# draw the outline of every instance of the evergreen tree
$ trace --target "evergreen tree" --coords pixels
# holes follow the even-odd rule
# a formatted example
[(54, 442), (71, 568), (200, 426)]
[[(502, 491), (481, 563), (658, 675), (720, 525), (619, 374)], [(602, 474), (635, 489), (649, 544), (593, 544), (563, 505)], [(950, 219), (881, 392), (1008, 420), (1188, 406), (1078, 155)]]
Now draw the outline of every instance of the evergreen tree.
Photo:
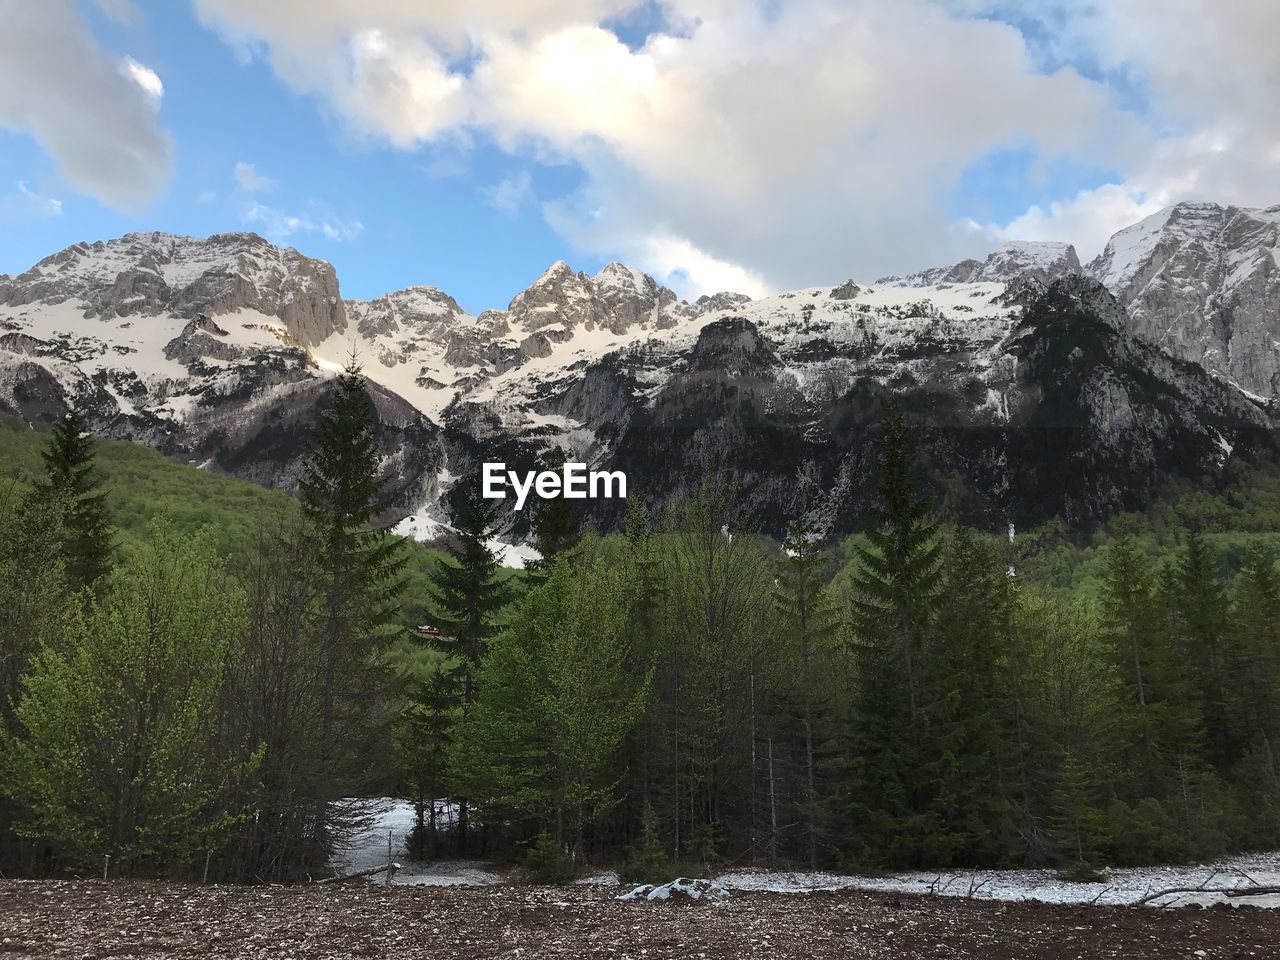
[(790, 523), (778, 569), (774, 597), (780, 644), (779, 654), (788, 665), (783, 680), (784, 696), (800, 726), (803, 755), (803, 798), (800, 809), (806, 832), (806, 854), (811, 869), (817, 866), (819, 844), (828, 844), (828, 812), (825, 807), (833, 734), (830, 707), (833, 642), (839, 624), (834, 608), (828, 598), (824, 575), (826, 560), (816, 546), (807, 522), (802, 518)]
[[(496, 501), (484, 499), (478, 482), (466, 487), (457, 519), (457, 544), (448, 548), (448, 556), (437, 564), (432, 575), (432, 589), (442, 636), (432, 642), (435, 647), (456, 661), (461, 675), (461, 711), (464, 722), (477, 697), (476, 676), (487, 653), (497, 614), (513, 598), (508, 582), (499, 577), (499, 557), (488, 545), (494, 535), (493, 524), (497, 509)], [(466, 851), (469, 819), (468, 800), (464, 797), (459, 799), (459, 846)]]
[(921, 785), (916, 746), (922, 738), (925, 685), (923, 647), (936, 608), (941, 568), (938, 523), (913, 465), (909, 430), (902, 410), (893, 400), (886, 402), (877, 445), (877, 500), (871, 505), (867, 544), (854, 547), (857, 563), (850, 606), (851, 628), (856, 660), (857, 688), (854, 715), (854, 781), (855, 831), (893, 849), (866, 852), (877, 859), (914, 859), (915, 835), (932, 829), (915, 818), (925, 812), (928, 798)]
[(1280, 579), (1273, 554), (1264, 547), (1254, 546), (1248, 552), (1237, 583), (1227, 634), (1226, 668), (1228, 681), (1225, 705), (1238, 755), (1242, 750), (1255, 751), (1261, 759), (1253, 764), (1256, 769), (1264, 769), (1276, 792), (1280, 794), (1280, 743), (1276, 742), (1280, 734)]
[(1206, 758), (1217, 768), (1224, 769), (1230, 757), (1231, 747), (1228, 737), (1230, 725), (1226, 709), (1226, 671), (1224, 641), (1228, 609), (1226, 591), (1219, 574), (1214, 556), (1205, 537), (1197, 529), (1187, 532), (1183, 554), (1176, 566), (1172, 567), (1174, 596), (1170, 605), (1176, 629), (1178, 663), (1194, 688), (1194, 697), (1206, 737)]
[(1167, 621), (1146, 561), (1133, 538), (1122, 531), (1110, 549), (1102, 603), (1103, 625), (1109, 636), (1115, 664), (1124, 682), (1125, 695), (1122, 710), (1132, 718), (1132, 730), (1137, 752), (1136, 765), (1143, 775), (1136, 787), (1150, 796), (1161, 796), (1173, 781), (1175, 768), (1199, 753), (1199, 722), (1179, 671)]
[(1066, 876), (1081, 880), (1092, 879), (1107, 841), (1106, 819), (1097, 804), (1097, 788), (1086, 765), (1072, 752), (1067, 752), (1060, 767), (1054, 792), (1051, 823), (1059, 861), (1067, 866)]
[[(319, 763), (327, 771), (343, 759), (369, 764), (375, 757), (340, 756), (338, 748), (349, 732), (385, 729), (393, 717), (385, 713), (386, 694), (394, 680), (381, 659), (399, 624), (404, 563), (403, 542), (377, 523), (389, 504), (380, 473), (376, 437), (376, 411), (354, 356), (336, 380), (332, 407), (323, 413), (311, 437), (305, 471), (300, 483), (301, 504), (315, 542), (314, 553), (323, 577), (321, 622), (323, 668), (319, 719), (321, 743), (327, 747)], [(346, 772), (351, 790), (357, 787), (365, 771), (354, 767)], [(329, 828), (323, 816), (317, 818), (317, 830), (324, 834)]]
[(994, 551), (963, 527), (950, 536), (945, 562), (946, 578), (928, 648), (930, 683), (927, 748), (922, 767), (928, 774), (941, 832), (933, 841), (935, 862), (994, 863), (998, 858), (1007, 807), (1004, 777), (1010, 758), (998, 720), (1003, 694), (1000, 683), (1001, 663), (1010, 655), (1008, 578)]
[[(543, 583), (559, 558), (570, 555), (581, 539), (576, 517), (568, 499), (561, 494), (551, 498), (540, 498), (536, 501), (532, 523), (533, 545), (541, 556), (526, 565), (531, 583)], [(543, 466), (545, 470), (559, 472), (566, 462), (564, 452), (557, 447), (545, 460)]]
[(42, 452), (46, 475), (41, 486), (43, 491), (64, 501), (63, 523), (65, 531), (63, 550), (67, 578), (72, 590), (94, 585), (109, 571), (114, 553), (114, 531), (107, 502), (95, 464), (94, 441), (79, 410), (73, 406), (54, 427), (47, 449)]
[(397, 730), (396, 747), (401, 773), (410, 786), (415, 810), (415, 826), (409, 840), (410, 853), (417, 859), (439, 856), (438, 800), (443, 796), (447, 775), (446, 760), (459, 714), (460, 696), (460, 670), (457, 665), (446, 662), (434, 666), (428, 678), (416, 681), (411, 701), (403, 713)]

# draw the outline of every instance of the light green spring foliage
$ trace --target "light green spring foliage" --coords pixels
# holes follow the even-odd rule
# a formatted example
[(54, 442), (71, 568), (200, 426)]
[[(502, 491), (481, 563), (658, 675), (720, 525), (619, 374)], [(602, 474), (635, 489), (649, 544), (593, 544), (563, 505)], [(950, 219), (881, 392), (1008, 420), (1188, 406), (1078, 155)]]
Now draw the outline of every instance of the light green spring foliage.
[(218, 803), (219, 795), (256, 762), (253, 757), (218, 758), (213, 748), (217, 730), (217, 698), (225, 667), (245, 618), (244, 592), (226, 574), (207, 533), (188, 538), (158, 521), (128, 560), (110, 575), (103, 599), (92, 602), (79, 623), (60, 643), (48, 645), (35, 661), (16, 712), (17, 731), (4, 742), (5, 791), (27, 811), (21, 831), (50, 841), (70, 862), (96, 870), (110, 854), (115, 869), (132, 872), (183, 869), (234, 822), (234, 813)]
[(625, 584), (616, 570), (593, 558), (571, 569), (564, 561), (556, 565), (545, 584), (526, 595), (511, 626), (494, 639), (478, 680), (479, 700), (463, 724), (451, 769), (458, 771), (465, 792), (491, 811), (535, 818), (551, 831), (556, 843), (579, 842), (583, 825), (613, 803), (609, 765), (627, 732), (642, 713), (650, 678), (623, 670), (627, 654)]

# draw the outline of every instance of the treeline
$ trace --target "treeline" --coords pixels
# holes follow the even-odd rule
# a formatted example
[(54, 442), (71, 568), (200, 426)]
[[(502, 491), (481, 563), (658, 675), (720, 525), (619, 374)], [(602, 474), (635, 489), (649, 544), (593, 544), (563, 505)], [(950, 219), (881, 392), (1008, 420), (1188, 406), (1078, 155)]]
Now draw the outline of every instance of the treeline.
[[(73, 414), (53, 432), (39, 484), (0, 495), (0, 856), (5, 869), (286, 881), (325, 874), (330, 853), (362, 825), (356, 795), (395, 776), (419, 810), (413, 855), (522, 857), (539, 877), (563, 879), (589, 861), (619, 861), (638, 880), (744, 861), (862, 869), (925, 866), (1053, 865), (1080, 877), (1108, 864), (1190, 859), (1280, 842), (1280, 582), (1273, 556), (1256, 544), (1230, 580), (1200, 530), (1186, 530), (1178, 546), (1155, 556), (1123, 532), (1110, 541), (1096, 601), (1078, 602), (1026, 580), (1011, 543), (947, 523), (929, 503), (901, 412), (887, 406), (876, 443), (877, 497), (845, 556), (824, 547), (798, 517), (783, 545), (755, 533), (731, 478), (713, 473), (659, 517), (632, 503), (622, 532), (604, 537), (579, 529), (568, 500), (541, 501), (533, 529), (543, 559), (513, 581), (493, 551), (495, 503), (468, 492), (448, 557), (431, 569), (429, 590), (404, 609), (405, 545), (377, 527), (384, 508), (369, 399), (353, 365), (314, 434), (297, 510), (258, 532), (252, 555), (231, 569), (208, 535), (181, 535), (159, 518), (141, 545), (118, 551), (82, 421)], [(440, 628), (413, 658), (395, 657), (410, 614)]]
[[(536, 527), (545, 557), (504, 630), (489, 626), (503, 600), (493, 590), (488, 507), (472, 498), (442, 600), (446, 661), (423, 683), (401, 726), (400, 755), (420, 802), (448, 795), (465, 813), (453, 850), (530, 850), (538, 868), (564, 870), (556, 861), (628, 856), (627, 875), (643, 879), (690, 865), (768, 861), (858, 869), (936, 866), (1053, 865), (1081, 877), (1106, 864), (1186, 860), (1280, 841), (1280, 772), (1273, 749), (1280, 709), (1280, 582), (1272, 555), (1255, 547), (1233, 585), (1227, 583), (1200, 532), (1187, 530), (1182, 547), (1162, 557), (1146, 556), (1125, 533), (1112, 542), (1099, 604), (1072, 604), (1017, 577), (1009, 543), (940, 521), (916, 475), (904, 416), (889, 406), (877, 441), (879, 489), (851, 561), (840, 571), (798, 519), (782, 547), (753, 533), (730, 480), (713, 475), (656, 523), (633, 505), (622, 536), (573, 538), (564, 502), (543, 502)], [(444, 849), (438, 825), (423, 820), (420, 844), (427, 854)], [(467, 810), (485, 829), (480, 839), (465, 830)]]

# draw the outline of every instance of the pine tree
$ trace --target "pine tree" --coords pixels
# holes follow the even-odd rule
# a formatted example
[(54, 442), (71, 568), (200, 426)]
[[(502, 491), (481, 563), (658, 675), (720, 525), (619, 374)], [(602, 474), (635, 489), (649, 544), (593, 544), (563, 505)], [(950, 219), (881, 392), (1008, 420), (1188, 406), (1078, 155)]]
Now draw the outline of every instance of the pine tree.
[(1228, 682), (1225, 707), (1230, 721), (1236, 756), (1244, 749), (1256, 750), (1262, 760), (1254, 765), (1266, 768), (1271, 782), (1280, 787), (1280, 707), (1280, 579), (1273, 554), (1262, 546), (1253, 546), (1248, 553), (1238, 579), (1227, 634), (1226, 666)]
[(951, 535), (946, 554), (946, 581), (940, 599), (938, 615), (930, 635), (928, 662), (930, 677), (927, 749), (922, 765), (931, 780), (940, 829), (935, 845), (937, 862), (992, 863), (998, 858), (999, 837), (1008, 811), (1003, 776), (1011, 758), (997, 720), (1004, 694), (1000, 681), (1001, 664), (1011, 653), (1008, 578), (994, 551), (962, 527)]
[(1133, 538), (1124, 531), (1118, 535), (1110, 550), (1102, 601), (1102, 624), (1110, 639), (1114, 660), (1126, 688), (1123, 710), (1132, 716), (1132, 728), (1138, 754), (1136, 762), (1143, 775), (1139, 789), (1151, 796), (1160, 796), (1172, 783), (1177, 766), (1199, 753), (1201, 736), (1198, 721), (1171, 641), (1168, 621), (1146, 561)]
[[(526, 566), (531, 583), (543, 583), (559, 558), (571, 554), (581, 538), (575, 513), (568, 500), (562, 494), (551, 498), (539, 498), (536, 502), (532, 524), (533, 544), (540, 556)], [(560, 472), (566, 461), (563, 451), (557, 448), (545, 459), (544, 470)]]
[(898, 859), (914, 840), (902, 826), (914, 815), (923, 813), (928, 800), (921, 789), (915, 745), (921, 738), (925, 687), (922, 654), (940, 586), (940, 545), (937, 522), (912, 461), (910, 434), (902, 411), (895, 401), (886, 403), (877, 445), (877, 497), (871, 508), (867, 544), (855, 547), (857, 566), (849, 610), (857, 670), (854, 749), (855, 771), (853, 794), (858, 834), (897, 844), (897, 852), (880, 851), (878, 858)]
[(1084, 880), (1097, 879), (1094, 875), (1107, 839), (1106, 820), (1097, 804), (1096, 787), (1087, 768), (1073, 752), (1067, 752), (1060, 767), (1053, 795), (1051, 825), (1057, 848), (1058, 860), (1068, 867), (1064, 874), (1070, 878)]
[(811, 869), (817, 866), (819, 843), (827, 844), (827, 817), (821, 799), (826, 796), (825, 782), (832, 736), (830, 710), (833, 640), (838, 628), (838, 619), (827, 594), (824, 573), (826, 559), (816, 547), (808, 523), (802, 518), (791, 523), (783, 546), (784, 554), (778, 568), (774, 599), (782, 657), (788, 665), (784, 694), (800, 724), (803, 747), (804, 786), (801, 814), (805, 822), (807, 858)]
[(403, 713), (397, 730), (396, 749), (401, 773), (412, 789), (415, 809), (415, 829), (409, 840), (410, 853), (417, 859), (439, 856), (438, 799), (443, 796), (447, 775), (446, 759), (450, 749), (461, 702), (460, 671), (459, 666), (446, 662), (435, 666), (428, 678), (418, 680), (413, 689), (411, 701)]
[(40, 487), (52, 497), (65, 499), (63, 522), (65, 533), (63, 551), (68, 582), (73, 590), (94, 585), (109, 571), (114, 553), (114, 531), (107, 502), (95, 464), (94, 441), (79, 410), (73, 406), (52, 430), (48, 448), (41, 453), (47, 475)]
[[(477, 697), (476, 676), (487, 653), (497, 614), (513, 597), (508, 581), (499, 577), (499, 557), (488, 545), (494, 536), (493, 523), (497, 508), (496, 502), (483, 498), (478, 482), (466, 487), (457, 519), (458, 544), (448, 547), (448, 556), (437, 564), (432, 575), (432, 590), (442, 636), (432, 643), (437, 649), (456, 660), (462, 677), (461, 708), (463, 721), (469, 715)], [(466, 851), (469, 819), (468, 800), (459, 798), (458, 840), (461, 851)]]
[[(403, 542), (377, 523), (389, 504), (379, 472), (375, 409), (354, 356), (336, 380), (333, 405), (322, 414), (311, 439), (304, 475), (300, 482), (300, 497), (323, 579), (322, 609), (323, 663), (319, 725), (326, 751), (320, 763), (327, 770), (339, 761), (339, 741), (349, 732), (384, 728), (394, 717), (386, 714), (387, 692), (393, 681), (380, 657), (397, 631), (405, 561)], [(329, 827), (323, 815), (317, 818), (317, 832), (324, 835)], [(364, 771), (347, 770), (353, 789)], [(345, 759), (367, 763), (375, 758), (349, 756)]]
[(1201, 716), (1206, 738), (1206, 758), (1219, 769), (1224, 769), (1232, 752), (1228, 737), (1230, 725), (1226, 709), (1226, 671), (1224, 643), (1228, 606), (1225, 588), (1221, 580), (1213, 554), (1203, 534), (1196, 529), (1187, 533), (1183, 555), (1173, 571), (1174, 600), (1171, 605), (1177, 632), (1179, 663), (1194, 687), (1196, 704)]

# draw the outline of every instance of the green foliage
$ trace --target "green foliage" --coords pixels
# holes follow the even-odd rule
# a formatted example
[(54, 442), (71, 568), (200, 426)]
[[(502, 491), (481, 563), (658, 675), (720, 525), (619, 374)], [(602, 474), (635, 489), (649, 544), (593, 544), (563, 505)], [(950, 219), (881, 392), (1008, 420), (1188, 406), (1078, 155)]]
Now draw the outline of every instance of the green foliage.
[(548, 832), (543, 831), (528, 851), (524, 863), (531, 879), (536, 883), (555, 886), (563, 886), (573, 882), (577, 875), (573, 857)]
[(446, 635), (439, 645), (442, 652), (457, 658), (467, 672), (466, 702), (472, 701), (471, 676), (483, 660), (499, 611), (511, 600), (511, 585), (499, 575), (499, 557), (488, 545), (495, 535), (493, 525), (496, 514), (496, 502), (483, 498), (478, 483), (466, 487), (457, 525), (458, 544), (450, 548), (447, 557), (435, 568), (433, 597), (439, 612), (439, 625)]
[[(577, 545), (581, 536), (575, 513), (569, 501), (562, 495), (545, 499), (539, 498), (535, 504), (532, 523), (533, 545), (541, 556), (527, 565), (532, 582), (543, 582), (559, 558), (569, 556)], [(566, 462), (563, 451), (557, 448), (546, 459), (543, 465), (544, 470), (559, 472)]]
[(677, 868), (668, 855), (659, 837), (657, 817), (652, 804), (646, 803), (641, 821), (642, 831), (640, 843), (631, 851), (618, 872), (619, 878), (628, 883), (657, 885), (669, 882), (677, 877)]
[(158, 522), (148, 543), (109, 577), (104, 598), (92, 602), (81, 623), (59, 642), (44, 645), (24, 683), (24, 695), (16, 710), (17, 730), (4, 738), (4, 791), (26, 811), (18, 826), (23, 833), (49, 840), (69, 864), (98, 868), (107, 854), (121, 871), (181, 870), (229, 829), (237, 813), (219, 805), (219, 796), (258, 760), (251, 755), (217, 756), (212, 749), (217, 724), (217, 697), (224, 670), (245, 619), (243, 592), (227, 575), (204, 537), (186, 541)]
[(102, 482), (95, 468), (94, 442), (79, 411), (73, 407), (57, 424), (51, 434), (48, 448), (42, 452), (46, 475), (40, 485), (40, 494), (60, 499), (64, 503), (63, 530), (63, 551), (67, 579), (73, 589), (94, 585), (109, 571), (114, 549), (114, 531)]
[(850, 594), (850, 625), (857, 666), (851, 823), (870, 848), (863, 855), (875, 860), (910, 861), (925, 853), (919, 846), (937, 827), (930, 812), (918, 746), (923, 741), (926, 694), (925, 647), (942, 583), (939, 522), (933, 514), (912, 460), (909, 431), (902, 411), (894, 403), (886, 403), (878, 445), (877, 501), (870, 510), (871, 524), (866, 533), (867, 546), (856, 545), (857, 569)]
[(584, 826), (614, 803), (609, 763), (642, 710), (650, 678), (625, 673), (625, 590), (615, 569), (588, 557), (573, 571), (561, 560), (544, 586), (533, 589), (523, 600), (514, 623), (494, 640), (479, 679), (479, 699), (464, 720), (450, 764), (461, 793), (479, 801), (489, 821), (523, 816), (550, 830), (557, 843), (570, 843), (577, 851)]

